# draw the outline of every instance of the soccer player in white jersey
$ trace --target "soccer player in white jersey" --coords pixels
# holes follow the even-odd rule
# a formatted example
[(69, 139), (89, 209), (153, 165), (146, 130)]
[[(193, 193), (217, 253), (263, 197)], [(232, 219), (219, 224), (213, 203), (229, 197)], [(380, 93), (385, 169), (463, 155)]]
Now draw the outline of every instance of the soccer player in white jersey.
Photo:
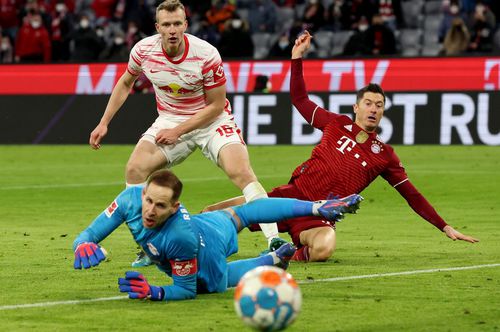
[[(216, 48), (205, 41), (186, 33), (187, 23), (184, 5), (178, 0), (166, 0), (157, 7), (155, 26), (158, 34), (142, 39), (132, 48), (127, 68), (114, 88), (100, 122), (90, 135), (89, 143), (93, 149), (99, 149), (102, 138), (107, 134), (109, 123), (125, 101), (135, 81), (143, 72), (154, 86), (158, 115), (156, 120), (140, 139), (130, 157), (126, 167), (126, 178), (127, 186), (142, 185), (153, 171), (165, 167), (171, 167), (181, 162), (191, 154), (196, 148), (200, 148), (204, 155), (222, 168), (232, 182), (241, 189), (247, 201), (267, 196), (266, 192), (257, 179), (251, 167), (246, 146), (234, 121), (229, 102), (226, 98), (225, 77), (221, 58)], [(269, 242), (278, 235), (276, 224), (263, 224), (264, 234)]]

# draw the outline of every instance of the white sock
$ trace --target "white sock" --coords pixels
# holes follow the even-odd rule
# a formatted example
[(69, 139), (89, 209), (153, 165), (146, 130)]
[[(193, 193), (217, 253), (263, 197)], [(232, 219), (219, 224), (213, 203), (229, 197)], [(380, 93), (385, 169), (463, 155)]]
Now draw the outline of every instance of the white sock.
[[(266, 191), (260, 183), (256, 181), (257, 182), (252, 182), (247, 185), (242, 191), (245, 198), (247, 202), (249, 202), (261, 198), (268, 198)], [(263, 233), (268, 241), (269, 245), (272, 239), (278, 237), (278, 229), (276, 223), (265, 223), (259, 224)]]
[(246, 202), (248, 202), (261, 198), (266, 198), (268, 197), (266, 192), (262, 185), (258, 182), (256, 181), (250, 183), (244, 188), (243, 188), (242, 192), (246, 200)]
[(276, 252), (270, 252), (269, 255), (271, 255), (273, 259), (273, 265), (275, 265), (281, 262), (281, 259), (277, 256)]
[(321, 201), (317, 201), (313, 202), (312, 210), (312, 214), (315, 216), (321, 216), (321, 215), (318, 210), (318, 208), (322, 206), (325, 202), (325, 200), (319, 200)]
[(135, 184), (131, 184), (126, 182), (126, 188), (137, 186), (142, 186), (146, 184), (146, 182), (139, 183)]

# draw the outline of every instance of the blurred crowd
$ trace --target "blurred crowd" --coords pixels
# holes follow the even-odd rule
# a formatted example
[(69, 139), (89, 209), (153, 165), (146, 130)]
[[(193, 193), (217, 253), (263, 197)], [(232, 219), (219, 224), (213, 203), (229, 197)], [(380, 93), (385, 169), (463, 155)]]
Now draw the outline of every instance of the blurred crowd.
[[(288, 58), (296, 36), (306, 28), (313, 34), (327, 30), (334, 34), (344, 31), (349, 31), (349, 38), (342, 42), (342, 54), (348, 56), (398, 55), (401, 51), (398, 39), (401, 30), (407, 29), (410, 17), (406, 17), (401, 5), (414, 0), (219, 0), (207, 1), (185, 0), (189, 27), (187, 32), (206, 40), (218, 48), (223, 58)], [(155, 32), (155, 8), (162, 1), (144, 0), (0, 0), (0, 63), (83, 62), (122, 62), (128, 60), (129, 51), (137, 41)], [(497, 18), (500, 14), (500, 0), (426, 0), (425, 2), (439, 2), (439, 28), (436, 33), (441, 55), (481, 54), (491, 52), (495, 49), (495, 34), (498, 29)], [(261, 41), (264, 37), (269, 39), (266, 44)], [(313, 48), (310, 57), (317, 56)], [(320, 49), (322, 45), (316, 44), (316, 50)]]

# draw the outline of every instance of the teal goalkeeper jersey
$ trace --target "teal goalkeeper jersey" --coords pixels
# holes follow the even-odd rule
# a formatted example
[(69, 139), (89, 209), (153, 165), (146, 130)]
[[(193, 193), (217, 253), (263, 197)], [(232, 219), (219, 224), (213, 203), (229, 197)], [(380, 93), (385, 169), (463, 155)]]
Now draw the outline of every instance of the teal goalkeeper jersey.
[(192, 298), (198, 293), (224, 291), (227, 287), (226, 283), (227, 265), (226, 258), (238, 250), (236, 229), (227, 213), (220, 211), (192, 215), (181, 205), (177, 212), (173, 215), (158, 229), (146, 229), (142, 223), (142, 209), (141, 194), (143, 187), (131, 187), (124, 190), (76, 239), (73, 245), (74, 249), (83, 242), (90, 242), (99, 243), (123, 223), (127, 225), (134, 239), (158, 267), (173, 279), (173, 285), (162, 286), (165, 292), (165, 300), (178, 300)]

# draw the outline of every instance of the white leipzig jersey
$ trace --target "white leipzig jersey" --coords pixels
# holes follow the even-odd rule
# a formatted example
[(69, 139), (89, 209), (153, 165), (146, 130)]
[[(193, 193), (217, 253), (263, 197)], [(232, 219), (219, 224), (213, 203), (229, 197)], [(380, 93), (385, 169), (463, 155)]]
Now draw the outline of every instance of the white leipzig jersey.
[[(206, 106), (205, 95), (204, 91), (221, 86), (226, 83), (221, 57), (216, 48), (207, 42), (189, 34), (184, 34), (185, 49), (181, 58), (174, 60), (167, 55), (162, 46), (161, 35), (157, 34), (143, 39), (136, 44), (131, 51), (127, 68), (130, 74), (139, 75), (143, 73), (150, 80), (154, 87), (158, 113), (176, 117), (185, 118), (193, 115)], [(224, 111), (230, 114), (231, 110), (227, 98)]]

